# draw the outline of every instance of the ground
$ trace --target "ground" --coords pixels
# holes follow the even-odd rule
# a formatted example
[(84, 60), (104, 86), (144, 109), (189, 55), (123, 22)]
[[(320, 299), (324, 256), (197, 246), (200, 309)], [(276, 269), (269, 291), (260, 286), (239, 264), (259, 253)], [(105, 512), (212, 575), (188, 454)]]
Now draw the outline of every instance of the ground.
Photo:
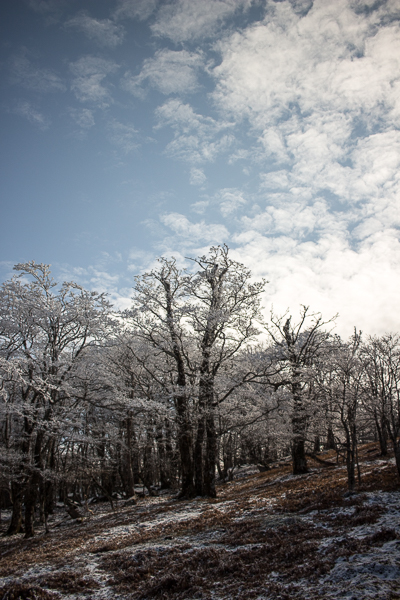
[[(170, 494), (140, 499), (136, 506), (125, 506), (122, 500), (112, 509), (107, 503), (93, 504), (81, 523), (71, 520), (60, 507), (50, 522), (50, 534), (38, 530), (38, 536), (28, 541), (18, 536), (0, 539), (0, 600), (37, 599), (166, 599), (233, 599), (320, 600), (342, 598), (357, 600), (375, 599), (400, 600), (400, 487), (393, 457), (381, 458), (375, 444), (362, 446), (360, 454), (361, 482), (354, 495), (346, 495), (346, 471), (344, 465), (328, 466), (310, 460), (310, 473), (299, 476), (290, 475), (290, 464), (281, 463), (262, 473), (242, 468), (233, 482), (220, 486), (216, 500), (197, 498), (190, 501), (177, 500)], [(324, 454), (320, 457), (331, 462), (334, 455)], [(3, 515), (1, 531), (6, 531), (7, 521)]]

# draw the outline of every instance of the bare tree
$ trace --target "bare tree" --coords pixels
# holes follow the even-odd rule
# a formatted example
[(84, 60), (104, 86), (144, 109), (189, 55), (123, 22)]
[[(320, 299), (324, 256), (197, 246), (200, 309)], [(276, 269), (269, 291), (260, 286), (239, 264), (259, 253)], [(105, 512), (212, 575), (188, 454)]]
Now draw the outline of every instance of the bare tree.
[(227, 246), (211, 248), (208, 255), (193, 259), (198, 271), (179, 270), (174, 259), (160, 259), (160, 268), (136, 279), (133, 309), (127, 313), (137, 337), (153, 347), (155, 351), (164, 355), (164, 361), (171, 369), (163, 372), (152, 370), (152, 375), (164, 389), (166, 395), (172, 395), (176, 412), (182, 476), (182, 497), (200, 494), (215, 496), (215, 470), (217, 455), (217, 440), (215, 424), (215, 411), (219, 403), (224, 401), (243, 381), (233, 383), (232, 389), (215, 399), (215, 380), (222, 365), (226, 364), (250, 342), (258, 332), (256, 322), (261, 319), (259, 299), (265, 283), (252, 283), (250, 271), (229, 257), (229, 250)]
[(374, 337), (369, 339), (363, 351), (363, 361), (366, 377), (365, 392), (367, 409), (373, 414), (383, 455), (387, 450), (386, 437), (389, 437), (392, 443), (398, 471), (400, 476), (400, 336), (396, 334), (387, 334), (380, 337)]
[(346, 464), (347, 470), (349, 492), (353, 491), (355, 486), (355, 467), (357, 460), (357, 418), (362, 396), (362, 381), (363, 377), (362, 364), (360, 359), (361, 343), (361, 333), (354, 330), (354, 334), (347, 343), (337, 338), (334, 346), (331, 350), (329, 357), (331, 376), (329, 380), (330, 390), (335, 409), (339, 416), (340, 423), (345, 435)]
[(330, 334), (323, 329), (326, 325), (330, 324), (335, 320), (336, 316), (327, 321), (323, 321), (321, 313), (310, 313), (308, 306), (302, 306), (298, 323), (292, 325), (292, 317), (287, 313), (279, 318), (271, 311), (271, 322), (266, 328), (276, 347), (276, 360), (286, 367), (283, 375), (276, 382), (276, 387), (284, 385), (290, 391), (292, 399), (292, 413), (291, 417), (292, 433), (292, 444), (293, 474), (307, 473), (307, 465), (305, 447), (309, 417), (307, 398), (309, 394), (313, 365), (318, 355), (326, 352), (327, 344)]
[[(195, 451), (195, 478), (196, 492), (200, 495), (215, 496), (215, 470), (217, 455), (216, 415), (215, 410), (218, 403), (214, 393), (216, 376), (223, 365), (227, 363), (252, 341), (259, 332), (257, 325), (262, 319), (260, 311), (260, 296), (264, 288), (265, 282), (251, 283), (251, 272), (241, 264), (229, 258), (229, 248), (225, 245), (211, 248), (208, 255), (194, 260), (199, 269), (190, 281), (188, 291), (192, 300), (190, 308), (190, 322), (199, 351), (198, 416), (197, 433)], [(247, 374), (240, 383), (246, 382)]]

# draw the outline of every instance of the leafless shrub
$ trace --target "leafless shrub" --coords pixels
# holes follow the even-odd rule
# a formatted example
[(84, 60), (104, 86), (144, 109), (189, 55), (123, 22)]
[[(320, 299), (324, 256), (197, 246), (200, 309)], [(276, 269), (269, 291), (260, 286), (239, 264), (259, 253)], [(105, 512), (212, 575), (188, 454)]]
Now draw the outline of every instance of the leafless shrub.
[(366, 542), (372, 546), (380, 546), (387, 542), (392, 541), (398, 539), (398, 535), (394, 529), (382, 528), (381, 530), (377, 531), (366, 539)]
[(34, 585), (11, 584), (11, 585), (4, 588), (0, 590), (0, 596), (1, 600), (54, 600), (59, 597), (59, 595), (45, 590), (38, 586)]

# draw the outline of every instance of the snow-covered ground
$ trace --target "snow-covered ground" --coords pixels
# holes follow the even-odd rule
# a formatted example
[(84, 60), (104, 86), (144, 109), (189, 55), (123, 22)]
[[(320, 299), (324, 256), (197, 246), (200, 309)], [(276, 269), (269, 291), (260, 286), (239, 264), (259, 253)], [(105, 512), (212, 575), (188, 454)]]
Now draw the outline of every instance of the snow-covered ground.
[[(220, 487), (218, 500), (177, 501), (171, 495), (143, 499), (135, 506), (126, 507), (121, 501), (113, 512), (108, 505), (95, 505), (94, 513), (81, 524), (68, 521), (57, 527), (64, 515), (55, 515), (50, 535), (39, 534), (34, 540), (23, 540), (21, 536), (0, 540), (0, 599), (34, 598), (74, 600), (80, 598), (99, 600), (118, 598), (174, 598), (184, 600), (199, 598), (218, 600), (254, 598), (260, 600), (316, 599), (389, 600), (400, 599), (400, 491), (393, 461), (370, 460), (362, 465), (362, 487), (356, 494), (346, 497), (345, 472), (342, 465), (328, 469), (313, 468), (307, 476), (293, 477), (287, 467), (239, 477), (230, 484)], [(9, 595), (19, 585), (25, 595)]]

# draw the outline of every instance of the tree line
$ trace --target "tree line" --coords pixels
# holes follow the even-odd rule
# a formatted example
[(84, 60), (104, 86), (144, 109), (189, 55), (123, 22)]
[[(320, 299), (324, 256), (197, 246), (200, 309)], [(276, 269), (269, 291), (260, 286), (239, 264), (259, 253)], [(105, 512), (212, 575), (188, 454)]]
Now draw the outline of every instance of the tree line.
[(317, 457), (322, 449), (336, 449), (346, 462), (349, 490), (357, 484), (357, 443), (378, 440), (382, 455), (386, 455), (391, 442), (400, 475), (400, 335), (394, 334), (364, 338), (356, 329), (349, 340), (342, 340), (333, 330), (335, 318), (324, 321), (321, 315), (302, 305), (297, 318), (272, 313), (266, 322), (259, 304), (267, 282), (254, 282), (248, 269), (230, 258), (228, 246), (211, 247), (207, 255), (192, 259), (189, 269), (180, 269), (175, 259), (160, 258), (155, 269), (136, 278), (130, 310), (115, 311), (105, 295), (88, 291), (73, 282), (55, 283), (48, 265), (32, 262), (15, 265), (16, 275), (0, 287), (0, 505), (13, 507), (8, 535), (24, 531), (27, 538), (34, 535), (35, 513), (45, 525), (57, 501), (68, 507), (93, 497), (134, 499), (139, 482), (151, 495), (168, 488), (176, 489), (179, 497), (216, 496), (216, 480), (229, 481), (238, 466), (250, 463), (266, 469), (271, 462), (290, 454), (295, 475), (307, 472), (307, 456)]

